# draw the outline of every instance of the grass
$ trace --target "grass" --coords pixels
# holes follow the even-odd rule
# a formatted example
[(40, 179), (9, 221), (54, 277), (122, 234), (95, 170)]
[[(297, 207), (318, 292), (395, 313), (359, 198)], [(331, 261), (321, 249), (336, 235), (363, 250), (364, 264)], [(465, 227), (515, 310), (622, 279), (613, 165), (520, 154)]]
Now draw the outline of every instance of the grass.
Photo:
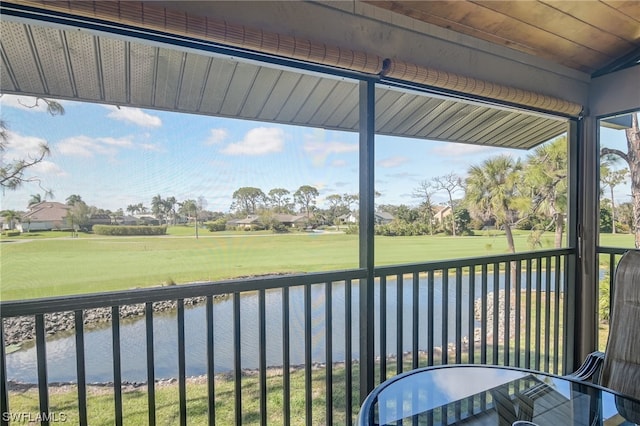
[[(112, 388), (90, 387), (87, 400), (88, 421), (92, 425), (112, 425), (114, 421), (114, 401)], [(156, 385), (156, 425), (173, 425), (179, 423), (179, 408), (178, 383)], [(187, 401), (187, 424), (207, 424), (208, 414), (208, 386), (205, 380), (189, 380), (186, 387)], [(234, 407), (236, 397), (233, 379), (221, 377), (215, 380), (215, 412), (217, 424), (235, 424)], [(260, 388), (258, 375), (243, 376), (241, 395), (243, 424), (256, 424), (260, 422)], [(146, 387), (123, 391), (123, 405), (124, 423), (134, 425), (148, 423), (148, 404)], [(50, 388), (50, 413), (64, 413), (69, 424), (79, 424), (77, 400), (77, 389), (75, 385), (70, 385), (63, 388)], [(267, 424), (283, 424), (283, 376), (279, 374), (269, 374), (267, 378)], [(305, 417), (305, 370), (298, 370), (291, 373), (291, 388), (290, 403), (292, 424), (303, 424)], [(326, 421), (325, 405), (326, 401), (325, 370), (316, 369), (312, 370), (312, 416), (314, 425), (325, 425)], [(344, 367), (333, 368), (333, 423), (345, 424), (346, 402)], [(10, 391), (10, 407), (12, 413), (38, 413), (38, 393), (36, 388), (20, 391)], [(359, 405), (359, 394), (356, 386), (353, 392), (352, 412), (357, 413)], [(357, 363), (353, 368), (353, 377), (357, 380), (358, 368)]]
[[(253, 232), (230, 232), (212, 233), (205, 229), (201, 230), (199, 240), (193, 237), (193, 228), (183, 226), (169, 227), (168, 236), (158, 237), (116, 237), (82, 234), (77, 238), (71, 238), (68, 232), (38, 232), (1, 240), (0, 300), (12, 300), (119, 290), (198, 281), (208, 281), (268, 273), (300, 273), (354, 268), (358, 266), (358, 235), (305, 233), (273, 234), (267, 231)], [(507, 253), (506, 240), (502, 234), (493, 232), (471, 237), (426, 236), (406, 237), (375, 237), (375, 265), (385, 265), (500, 254)], [(632, 235), (616, 235), (606, 241), (618, 246), (630, 246), (634, 243)], [(517, 250), (527, 251), (527, 232), (517, 232), (515, 237)], [(543, 248), (551, 248), (550, 237)]]

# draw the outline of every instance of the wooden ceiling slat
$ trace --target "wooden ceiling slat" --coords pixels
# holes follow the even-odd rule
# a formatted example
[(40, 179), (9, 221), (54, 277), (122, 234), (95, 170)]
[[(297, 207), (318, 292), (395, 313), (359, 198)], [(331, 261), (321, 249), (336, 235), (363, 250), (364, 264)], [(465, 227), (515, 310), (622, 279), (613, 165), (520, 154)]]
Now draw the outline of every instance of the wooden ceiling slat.
[[(527, 19), (518, 20), (485, 6), (493, 4), (493, 2), (479, 4), (468, 1), (450, 2), (440, 1), (432, 2), (408, 2), (409, 7), (419, 8), (429, 14), (433, 14), (456, 21), (467, 26), (496, 35), (504, 39), (513, 41), (518, 45), (526, 45), (535, 50), (537, 55), (548, 59), (559, 58), (564, 62), (568, 60), (581, 65), (584, 71), (592, 64), (600, 65), (608, 63), (612, 58), (585, 46), (581, 45), (569, 39), (563, 38), (530, 24)], [(534, 15), (534, 3), (526, 2), (529, 7), (529, 14)], [(518, 2), (495, 2), (495, 4), (510, 4)]]
[[(612, 51), (625, 53), (633, 49), (634, 45), (628, 41), (581, 20), (574, 16), (558, 10), (541, 2), (517, 2), (495, 1), (480, 1), (480, 5), (532, 26), (562, 39), (570, 41), (587, 49), (596, 51), (608, 58), (608, 61), (616, 57), (608, 52)], [(585, 9), (591, 9), (588, 5)]]
[(538, 0), (534, 1), (440, 0), (421, 2), (414, 1), (362, 0), (367, 3), (418, 20), (549, 60), (580, 71), (591, 73), (640, 46), (640, 0), (614, 1), (609, 0), (589, 1)]
[(616, 9), (630, 18), (640, 23), (640, 3), (636, 0), (619, 1), (615, 0), (601, 0), (606, 4)]
[[(629, 16), (603, 2), (590, 1), (586, 8), (584, 2), (549, 0), (539, 0), (557, 10), (561, 11), (604, 31), (617, 36), (631, 44), (640, 36), (640, 20), (629, 19)], [(640, 1), (635, 3), (640, 5)]]

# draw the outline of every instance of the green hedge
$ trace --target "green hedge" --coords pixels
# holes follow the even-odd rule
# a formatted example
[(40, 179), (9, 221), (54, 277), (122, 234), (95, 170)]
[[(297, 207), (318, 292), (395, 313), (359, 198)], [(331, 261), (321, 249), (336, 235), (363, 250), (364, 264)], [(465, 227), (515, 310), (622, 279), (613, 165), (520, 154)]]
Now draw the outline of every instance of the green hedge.
[(21, 232), (18, 230), (9, 230), (4, 232), (4, 234), (8, 237), (13, 237), (20, 236)]
[(166, 225), (160, 226), (136, 226), (104, 225), (93, 225), (93, 232), (99, 235), (122, 236), (147, 235), (166, 235), (167, 227)]

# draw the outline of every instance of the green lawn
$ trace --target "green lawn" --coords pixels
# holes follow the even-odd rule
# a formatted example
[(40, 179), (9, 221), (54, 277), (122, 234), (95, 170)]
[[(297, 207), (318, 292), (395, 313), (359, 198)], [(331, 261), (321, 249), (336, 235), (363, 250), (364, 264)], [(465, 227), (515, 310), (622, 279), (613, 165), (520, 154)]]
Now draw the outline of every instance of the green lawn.
[[(109, 237), (81, 233), (77, 239), (64, 232), (43, 232), (12, 238), (3, 237), (1, 241), (0, 300), (10, 300), (107, 291), (198, 281), (205, 281), (279, 272), (293, 273), (335, 270), (354, 268), (358, 266), (358, 236), (332, 233), (325, 234), (296, 232), (287, 234), (273, 234), (269, 232), (231, 232), (213, 233), (201, 228), (199, 240), (193, 237), (193, 228), (179, 226), (169, 228), (169, 235), (161, 237)], [(376, 265), (383, 265), (501, 254), (506, 253), (506, 240), (503, 234), (494, 233), (469, 237), (428, 236), (408, 237), (375, 237)], [(632, 235), (614, 235), (608, 242), (616, 246), (633, 246)], [(528, 251), (527, 233), (519, 232), (515, 236), (517, 250)], [(551, 247), (552, 236), (544, 240), (544, 248)]]

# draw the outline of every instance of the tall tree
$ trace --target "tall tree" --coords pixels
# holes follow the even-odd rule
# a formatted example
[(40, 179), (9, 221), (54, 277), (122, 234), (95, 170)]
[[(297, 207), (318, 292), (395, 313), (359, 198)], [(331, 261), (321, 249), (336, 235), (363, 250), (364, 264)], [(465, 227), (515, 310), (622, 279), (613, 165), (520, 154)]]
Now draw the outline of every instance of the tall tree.
[(66, 221), (74, 231), (76, 231), (85, 227), (89, 224), (91, 215), (91, 211), (85, 202), (79, 201), (74, 204), (67, 212)]
[(550, 223), (555, 230), (555, 247), (560, 248), (562, 243), (567, 205), (567, 179), (568, 169), (566, 136), (562, 136), (547, 144), (542, 145), (536, 148), (533, 154), (528, 157), (523, 181), (532, 189), (532, 214), (541, 213), (550, 218)]
[(310, 219), (311, 207), (316, 205), (316, 199), (319, 195), (318, 191), (315, 187), (308, 185), (303, 185), (298, 188), (294, 194), (294, 199), (296, 203), (300, 205), (302, 209), (306, 212), (308, 220)]
[(269, 191), (268, 195), (268, 199), (273, 208), (276, 213), (287, 213), (291, 212), (291, 204), (289, 196), (291, 192), (286, 189), (281, 188), (274, 188)]
[(419, 184), (412, 192), (412, 197), (420, 200), (420, 205), (419, 210), (423, 219), (423, 221), (428, 227), (430, 234), (433, 234), (434, 216), (434, 209), (433, 196), (435, 192), (435, 189), (431, 181), (423, 180)]
[[(449, 202), (449, 206), (451, 210), (451, 218), (455, 217), (454, 203), (453, 199), (453, 195), (457, 190), (462, 189), (462, 181), (460, 176), (452, 172), (445, 175), (432, 178), (435, 191), (442, 190), (446, 191), (448, 196)], [(456, 221), (452, 219), (451, 223), (452, 231), (452, 235), (456, 237)]]
[(176, 212), (175, 207), (177, 203), (176, 199), (174, 196), (170, 196), (165, 199), (164, 202), (165, 211), (167, 215), (171, 217), (174, 225), (176, 224)]
[(512, 226), (518, 207), (521, 207), (522, 200), (519, 196), (518, 184), (522, 167), (519, 160), (514, 161), (510, 156), (502, 155), (485, 160), (481, 165), (475, 165), (470, 168), (466, 180), (466, 194), (467, 204), (470, 210), (487, 215), (495, 220), (496, 226), (502, 226), (505, 231), (509, 251), (515, 254), (515, 245), (512, 230)]
[(73, 194), (69, 196), (65, 199), (67, 205), (72, 206), (79, 202), (83, 202), (83, 201), (80, 195), (74, 194)]
[(256, 214), (258, 206), (266, 200), (266, 196), (261, 189), (253, 187), (242, 187), (233, 192), (233, 203), (231, 209), (236, 211), (239, 214), (249, 215), (252, 214)]
[(613, 170), (611, 162), (604, 162), (600, 168), (600, 181), (610, 190), (611, 211), (612, 229), (612, 233), (616, 234), (616, 208), (614, 192), (616, 186), (624, 182), (628, 174), (628, 169), (621, 169)]
[(632, 126), (625, 130), (627, 142), (627, 153), (617, 149), (605, 148), (601, 148), (601, 156), (614, 155), (619, 157), (626, 161), (629, 167), (631, 182), (631, 191), (633, 206), (633, 228), (635, 235), (635, 247), (640, 249), (640, 128), (637, 113), (632, 113)]
[(161, 226), (166, 212), (165, 211), (166, 207), (165, 202), (162, 198), (160, 193), (152, 198), (151, 203), (151, 210), (154, 215), (159, 221)]

